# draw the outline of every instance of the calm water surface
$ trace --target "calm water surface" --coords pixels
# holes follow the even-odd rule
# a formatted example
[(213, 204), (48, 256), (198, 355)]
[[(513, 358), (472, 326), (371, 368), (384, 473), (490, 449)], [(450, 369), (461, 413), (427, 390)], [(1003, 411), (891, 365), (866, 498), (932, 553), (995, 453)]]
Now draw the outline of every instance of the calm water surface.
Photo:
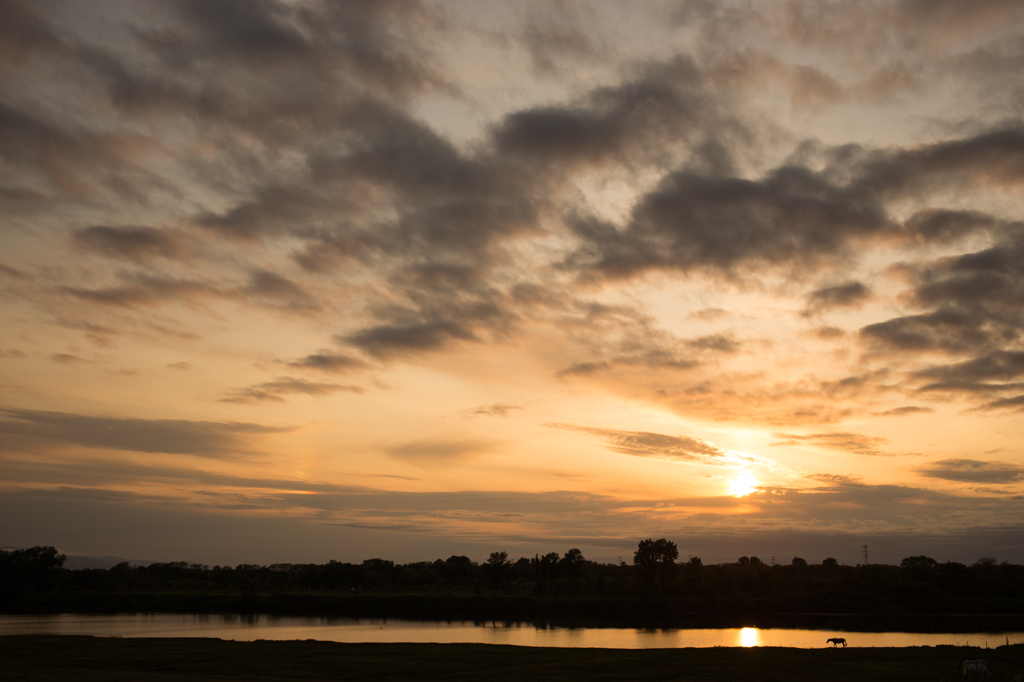
[(987, 646), (1024, 642), (1024, 632), (947, 634), (892, 632), (874, 633), (821, 630), (739, 628), (707, 629), (563, 628), (520, 623), (457, 621), (431, 621), (219, 615), (173, 614), (67, 615), (0, 615), (0, 635), (19, 634), (47, 634), (138, 637), (208, 637), (242, 641), (310, 639), (341, 642), (479, 643), (547, 647), (591, 647), (627, 649), (724, 646), (729, 647), (778, 646), (802, 648), (823, 647), (828, 637), (845, 637), (851, 646), (868, 647), (934, 646), (940, 644)]

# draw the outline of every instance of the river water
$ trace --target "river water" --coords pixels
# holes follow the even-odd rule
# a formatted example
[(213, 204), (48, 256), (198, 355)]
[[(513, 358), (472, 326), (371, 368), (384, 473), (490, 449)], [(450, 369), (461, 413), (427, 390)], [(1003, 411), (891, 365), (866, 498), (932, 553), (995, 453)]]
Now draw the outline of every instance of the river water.
[(894, 632), (850, 632), (822, 630), (738, 628), (694, 629), (581, 628), (557, 627), (520, 622), (428, 621), (381, 619), (324, 618), (189, 614), (134, 614), (100, 615), (63, 614), (59, 615), (0, 615), (0, 635), (41, 634), (141, 637), (202, 637), (241, 641), (264, 640), (315, 640), (356, 643), (365, 642), (474, 643), (545, 647), (591, 647), (629, 649), (695, 647), (738, 647), (771, 646), (809, 648), (827, 646), (825, 639), (842, 636), (854, 647), (888, 647), (954, 645), (993, 647), (1007, 643), (1024, 643), (1024, 632), (928, 633)]

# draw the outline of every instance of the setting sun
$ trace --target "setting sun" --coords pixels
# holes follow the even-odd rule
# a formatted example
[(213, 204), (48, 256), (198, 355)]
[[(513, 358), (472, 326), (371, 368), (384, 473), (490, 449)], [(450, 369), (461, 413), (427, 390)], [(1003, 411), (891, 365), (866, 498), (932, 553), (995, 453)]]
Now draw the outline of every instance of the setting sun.
[(759, 481), (749, 471), (743, 470), (730, 480), (730, 494), (737, 497), (743, 497), (755, 491)]

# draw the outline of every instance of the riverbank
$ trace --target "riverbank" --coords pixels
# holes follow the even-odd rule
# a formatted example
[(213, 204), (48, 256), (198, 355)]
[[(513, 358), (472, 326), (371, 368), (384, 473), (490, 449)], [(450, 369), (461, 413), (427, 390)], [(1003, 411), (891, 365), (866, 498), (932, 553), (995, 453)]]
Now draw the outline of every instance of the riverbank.
[(210, 639), (133, 639), (68, 636), (0, 636), (0, 667), (6, 679), (32, 681), (75, 679), (81, 682), (128, 680), (146, 682), (188, 679), (192, 682), (235, 680), (275, 681), (280, 680), (487, 680), (491, 682), (531, 680), (687, 680), (732, 679), (753, 682), (812, 680), (828, 682), (861, 682), (866, 679), (896, 679), (906, 682), (938, 682), (964, 679), (955, 667), (961, 658), (982, 657), (990, 661), (994, 682), (1020, 682), (1024, 669), (1024, 644), (985, 650), (972, 647), (849, 648), (845, 649), (731, 648), (633, 650), (605, 649), (558, 649), (468, 644), (347, 644), (311, 641), (273, 641), (235, 642)]

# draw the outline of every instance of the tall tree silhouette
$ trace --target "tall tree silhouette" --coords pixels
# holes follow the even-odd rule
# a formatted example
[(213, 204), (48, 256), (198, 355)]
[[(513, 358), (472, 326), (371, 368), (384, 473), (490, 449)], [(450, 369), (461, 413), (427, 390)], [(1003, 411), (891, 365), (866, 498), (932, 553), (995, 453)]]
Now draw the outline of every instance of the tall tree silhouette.
[(679, 551), (674, 543), (663, 538), (656, 540), (648, 539), (639, 541), (638, 548), (634, 553), (634, 565), (639, 569), (640, 579), (650, 589), (659, 590), (665, 586), (671, 576), (676, 560), (679, 556)]

